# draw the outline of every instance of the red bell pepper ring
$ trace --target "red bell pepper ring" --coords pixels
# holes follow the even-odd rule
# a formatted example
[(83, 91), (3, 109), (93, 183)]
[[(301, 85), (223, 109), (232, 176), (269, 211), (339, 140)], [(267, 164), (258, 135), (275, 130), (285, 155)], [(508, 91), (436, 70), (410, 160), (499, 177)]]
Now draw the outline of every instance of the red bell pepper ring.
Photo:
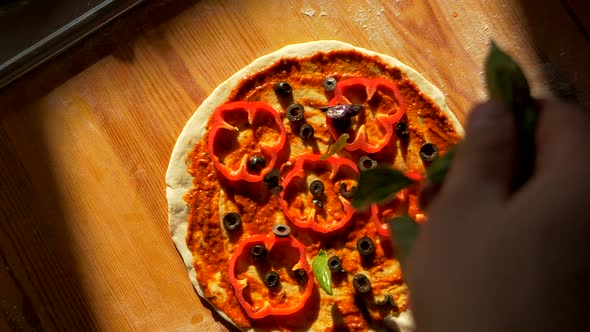
[(346, 144), (345, 148), (350, 151), (360, 150), (370, 153), (378, 152), (388, 144), (395, 131), (394, 126), (404, 115), (406, 108), (403, 97), (394, 83), (388, 80), (381, 78), (368, 79), (364, 78), (354, 78), (341, 81), (336, 86), (334, 98), (329, 103), (330, 107), (341, 104), (360, 104), (365, 106), (365, 110), (356, 116), (351, 117), (351, 124), (346, 128), (340, 128), (337, 120), (326, 118), (328, 128), (333, 139), (337, 140), (342, 133), (349, 133), (351, 142)]
[[(286, 175), (282, 183), (283, 189), (280, 195), (280, 205), (286, 217), (295, 225), (302, 228), (308, 228), (321, 233), (327, 233), (338, 230), (347, 225), (352, 218), (355, 211), (350, 202), (350, 198), (345, 198), (339, 190), (343, 182), (349, 192), (355, 186), (359, 176), (357, 165), (347, 158), (330, 157), (324, 160), (320, 160), (320, 155), (314, 154), (304, 154), (299, 156), (294, 166)], [(318, 179), (323, 182), (324, 188), (324, 194), (320, 197), (316, 197), (310, 192), (309, 187), (312, 181)]]
[[(307, 262), (305, 248), (302, 244), (290, 236), (286, 237), (278, 237), (273, 234), (264, 235), (264, 234), (250, 236), (241, 241), (229, 260), (228, 276), (236, 297), (238, 301), (248, 316), (253, 319), (260, 319), (269, 316), (282, 316), (295, 314), (305, 306), (312, 293), (314, 286), (311, 268)], [(259, 309), (253, 301), (249, 301), (244, 293), (249, 284), (247, 279), (239, 279), (236, 275), (236, 268), (240, 259), (249, 259), (250, 249), (257, 244), (263, 244), (267, 250), (269, 256), (273, 250), (286, 250), (279, 247), (287, 245), (295, 249), (299, 255), (299, 260), (291, 269), (294, 271), (301, 268), (306, 271), (307, 277), (305, 284), (301, 285), (304, 289), (299, 302), (288, 301), (284, 302), (289, 306), (279, 307), (273, 307), (267, 300)]]
[[(214, 112), (208, 139), (208, 150), (215, 167), (227, 180), (244, 180), (250, 182), (259, 182), (275, 165), (278, 153), (284, 146), (286, 142), (286, 130), (278, 112), (266, 103), (258, 101), (254, 102), (236, 102), (220, 105)], [(263, 157), (265, 165), (260, 169), (251, 169), (248, 165), (249, 160), (254, 156)]]
[[(419, 209), (418, 200), (418, 185), (412, 185), (411, 187), (400, 190), (395, 196), (391, 202), (382, 206), (375, 204), (371, 205), (371, 218), (374, 223), (379, 234), (384, 237), (390, 237), (389, 227), (387, 222), (381, 222), (384, 220), (389, 220), (402, 215), (407, 214), (419, 223), (423, 223), (426, 219), (424, 213)], [(408, 172), (404, 175), (417, 182), (421, 182), (424, 178), (424, 176), (416, 172)]]

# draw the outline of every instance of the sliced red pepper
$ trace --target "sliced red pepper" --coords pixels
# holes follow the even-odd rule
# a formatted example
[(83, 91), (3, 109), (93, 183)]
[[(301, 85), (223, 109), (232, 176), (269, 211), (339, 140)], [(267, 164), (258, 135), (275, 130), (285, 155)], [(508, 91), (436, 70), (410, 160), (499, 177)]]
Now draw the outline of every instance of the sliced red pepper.
[(341, 134), (347, 133), (351, 136), (345, 148), (350, 151), (360, 150), (370, 153), (378, 152), (388, 144), (394, 133), (394, 125), (401, 120), (406, 108), (403, 97), (393, 82), (380, 78), (371, 79), (359, 78), (354, 78), (341, 81), (336, 86), (334, 98), (328, 104), (332, 106), (342, 104), (359, 104), (365, 106), (365, 110), (357, 115), (350, 118), (350, 125), (341, 120), (326, 119), (331, 136), (336, 140)]
[[(217, 170), (226, 178), (230, 180), (245, 180), (251, 182), (259, 182), (273, 168), (276, 162), (278, 153), (284, 146), (286, 141), (286, 131), (278, 112), (265, 102), (236, 102), (220, 105), (214, 112), (208, 139), (208, 151)], [(252, 169), (248, 166), (248, 162), (254, 156), (264, 157), (265, 166), (258, 169)]]
[[(416, 184), (407, 188), (408, 210), (408, 215), (418, 223), (424, 223), (427, 219), (425, 214), (420, 208), (419, 203), (419, 199), (420, 189), (418, 184)], [(419, 173), (415, 172), (408, 172), (404, 174), (418, 183), (421, 182), (425, 179), (425, 176)]]
[[(278, 237), (274, 234), (262, 235), (250, 236), (242, 240), (230, 258), (228, 270), (228, 276), (236, 297), (238, 301), (248, 316), (253, 319), (259, 319), (269, 316), (282, 316), (295, 314), (305, 306), (312, 293), (314, 286), (311, 269), (307, 262), (305, 248), (302, 244), (290, 236), (286, 237)], [(264, 281), (259, 278), (255, 279), (247, 277), (246, 273), (254, 264), (259, 275), (264, 275), (265, 270), (278, 270), (280, 277), (280, 288), (273, 290), (266, 288)], [(258, 244), (264, 245), (268, 253), (266, 261), (253, 263), (250, 258), (250, 251), (253, 246)], [(295, 271), (302, 268), (306, 274), (306, 279), (304, 283), (298, 283), (294, 276)], [(285, 292), (279, 290), (287, 288), (292, 289), (296, 287), (300, 290), (296, 296), (293, 291)]]
[[(413, 185), (398, 192), (390, 203), (381, 206), (377, 204), (371, 204), (371, 218), (373, 221), (379, 234), (385, 237), (390, 237), (390, 233), (388, 223), (381, 221), (386, 221), (402, 215), (407, 214), (419, 223), (423, 223), (426, 219), (425, 215), (420, 209), (418, 203), (418, 185)], [(416, 172), (408, 172), (404, 174), (418, 183), (423, 180), (424, 176)]]
[[(320, 156), (315, 154), (305, 154), (299, 156), (294, 166), (286, 175), (282, 183), (283, 189), (280, 202), (283, 212), (292, 223), (301, 228), (309, 228), (322, 233), (332, 232), (346, 226), (351, 219), (355, 211), (350, 202), (351, 198), (345, 198), (340, 191), (340, 186), (344, 183), (346, 190), (350, 191), (357, 183), (359, 172), (355, 163), (348, 159), (344, 158), (330, 157), (324, 160), (320, 160)], [(314, 196), (308, 188), (313, 180), (321, 180), (324, 186), (324, 193), (319, 197)]]

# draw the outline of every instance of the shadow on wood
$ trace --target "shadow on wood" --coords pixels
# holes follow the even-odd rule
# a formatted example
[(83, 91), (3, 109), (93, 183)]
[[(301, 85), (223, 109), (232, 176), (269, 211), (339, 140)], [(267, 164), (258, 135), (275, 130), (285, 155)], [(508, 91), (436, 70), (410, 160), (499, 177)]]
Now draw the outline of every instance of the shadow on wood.
[[(0, 127), (0, 172), (3, 178), (0, 184), (0, 212), (2, 219), (0, 226), (0, 293), (2, 297), (0, 303), (0, 317), (11, 330), (91, 330), (97, 326), (96, 321), (90, 309), (79, 277), (78, 266), (83, 263), (76, 260), (71, 247), (71, 230), (66, 227), (63, 205), (68, 203), (60, 199), (54, 175), (48, 167), (48, 156), (39, 124), (27, 123), (27, 149), (17, 151), (5, 129)], [(35, 169), (27, 169), (24, 165), (26, 160), (34, 160)], [(20, 128), (10, 128), (12, 132)], [(67, 326), (59, 325), (67, 321)]]

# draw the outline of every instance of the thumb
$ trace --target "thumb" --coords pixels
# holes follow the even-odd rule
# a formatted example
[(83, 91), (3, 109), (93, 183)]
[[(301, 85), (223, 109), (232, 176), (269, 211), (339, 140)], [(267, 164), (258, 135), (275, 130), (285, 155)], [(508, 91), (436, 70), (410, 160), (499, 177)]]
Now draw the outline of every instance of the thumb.
[(493, 199), (504, 199), (510, 191), (515, 155), (515, 129), (512, 115), (497, 103), (487, 102), (474, 108), (469, 117), (465, 140), (459, 147), (445, 187), (443, 191), (455, 193), (463, 197), (457, 198), (462, 200)]

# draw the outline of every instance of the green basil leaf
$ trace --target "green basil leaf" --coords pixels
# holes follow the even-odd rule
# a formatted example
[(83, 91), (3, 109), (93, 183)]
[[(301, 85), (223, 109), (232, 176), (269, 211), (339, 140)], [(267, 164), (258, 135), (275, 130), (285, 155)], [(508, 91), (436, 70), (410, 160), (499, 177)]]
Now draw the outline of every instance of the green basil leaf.
[(500, 49), (494, 41), (491, 41), (490, 50), (485, 63), (486, 82), (490, 99), (499, 101), (509, 110), (514, 111), (514, 106), (525, 104), (530, 97), (530, 91), (528, 82), (520, 66), (508, 55)]
[(392, 219), (389, 223), (389, 228), (396, 250), (396, 256), (402, 265), (404, 265), (411, 251), (418, 234), (419, 226), (409, 215), (405, 215)]
[(350, 137), (350, 135), (346, 133), (343, 133), (333, 145), (331, 145), (326, 153), (320, 156), (320, 160), (324, 160), (335, 154), (344, 148), (347, 142), (347, 141)]
[(415, 181), (407, 177), (400, 171), (396, 170), (389, 166), (385, 165), (381, 165), (371, 169), (361, 172), (359, 180), (358, 189), (352, 202), (352, 205), (357, 209), (363, 210), (373, 203), (382, 203), (392, 198), (395, 193), (409, 185), (415, 183)]
[(485, 64), (486, 82), (490, 98), (499, 102), (508, 110), (513, 114), (515, 121), (517, 145), (517, 165), (514, 185), (519, 188), (532, 174), (534, 166), (535, 154), (535, 132), (539, 115), (539, 107), (536, 101), (531, 97), (529, 85), (523, 71), (517, 63), (508, 55), (499, 48), (492, 40), (489, 54)]
[(331, 295), (333, 294), (332, 287), (331, 273), (328, 266), (328, 258), (326, 252), (320, 249), (319, 253), (315, 256), (312, 262), (312, 271), (320, 286), (327, 294)]
[(430, 166), (427, 171), (427, 177), (431, 183), (436, 184), (442, 184), (450, 167), (455, 155), (456, 151), (457, 145), (453, 145), (447, 150), (445, 154), (435, 160)]

